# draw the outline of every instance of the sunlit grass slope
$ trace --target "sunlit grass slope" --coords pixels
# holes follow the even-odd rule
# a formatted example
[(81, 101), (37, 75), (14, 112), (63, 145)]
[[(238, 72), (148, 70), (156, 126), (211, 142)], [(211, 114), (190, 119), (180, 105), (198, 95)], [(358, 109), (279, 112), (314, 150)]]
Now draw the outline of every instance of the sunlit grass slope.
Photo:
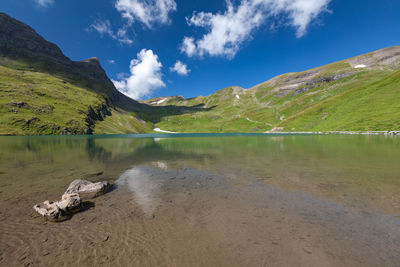
[(45, 73), (14, 69), (0, 66), (0, 134), (10, 134), (14, 135), (31, 134), (58, 134), (67, 131), (76, 131), (84, 134), (86, 113), (89, 105), (96, 106), (100, 104), (101, 100), (97, 94), (70, 84), (60, 79)]
[(355, 84), (350, 88), (338, 94), (295, 114), (282, 122), (278, 125), (288, 129), (292, 129), (304, 131), (344, 130), (361, 131), (400, 130), (400, 71), (387, 75), (375, 75), (375, 81), (367, 84), (360, 83), (360, 85)]
[(111, 115), (105, 117), (103, 121), (95, 121), (93, 126), (88, 125), (88, 110), (91, 106), (95, 111), (98, 106), (106, 104), (103, 95), (73, 84), (59, 77), (51, 75), (47, 73), (35, 71), (22, 62), (9, 62), (0, 67), (0, 135), (34, 135), (57, 134), (87, 134), (89, 129), (96, 133), (129, 133), (146, 132), (151, 131), (152, 127), (134, 116), (136, 114), (110, 109)]

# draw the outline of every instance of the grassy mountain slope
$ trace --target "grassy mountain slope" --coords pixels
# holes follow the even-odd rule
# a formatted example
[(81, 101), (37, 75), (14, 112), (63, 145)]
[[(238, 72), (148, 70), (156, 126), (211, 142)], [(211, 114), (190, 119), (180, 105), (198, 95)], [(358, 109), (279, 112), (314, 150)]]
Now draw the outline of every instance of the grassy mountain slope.
[(4, 13), (0, 13), (0, 135), (72, 134), (109, 133), (129, 133), (148, 132), (152, 130), (152, 124), (145, 122), (137, 117), (137, 112), (143, 105), (129, 98), (118, 92), (103, 70), (97, 58), (93, 58), (82, 61), (72, 61), (63, 55), (60, 49), (55, 45), (45, 40), (30, 27), (10, 17)]
[(120, 109), (114, 109), (112, 112), (112, 116), (108, 116), (104, 118), (104, 120), (97, 122), (93, 132), (93, 134), (120, 134), (143, 133), (147, 133), (152, 132), (153, 128), (153, 123), (147, 121), (147, 122), (143, 120), (135, 113)]
[[(86, 134), (90, 129), (94, 133), (104, 134), (115, 133), (127, 133), (148, 132), (152, 130), (152, 125), (144, 122), (135, 116), (135, 113), (115, 107), (107, 107), (105, 99), (101, 95), (70, 83), (60, 78), (46, 73), (26, 70), (28, 68), (21, 66), (17, 68), (14, 64), (14, 68), (0, 66), (0, 134), (17, 135), (36, 134)], [(94, 118), (90, 118), (89, 109), (96, 110)], [(104, 114), (98, 112), (104, 109)]]
[(143, 102), (155, 106), (198, 106), (210, 109), (206, 111), (170, 116), (164, 116), (155, 121), (158, 127), (165, 130), (181, 132), (254, 132), (277, 131), (332, 131), (339, 130), (358, 131), (381, 130), (400, 130), (400, 82), (399, 78), (400, 60), (400, 46), (396, 46), (379, 50), (371, 53), (302, 72), (284, 74), (249, 89), (243, 89), (239, 87), (228, 87), (208, 96), (185, 99), (181, 97), (171, 97), (151, 99)]
[(48, 74), (37, 72), (17, 70), (0, 66), (0, 132), (2, 134), (10, 134), (14, 135), (31, 134), (74, 133), (84, 133), (86, 126), (86, 114), (88, 106), (97, 106), (102, 103), (101, 99), (94, 93), (81, 88)]
[(288, 129), (320, 131), (327, 129), (361, 131), (400, 130), (400, 70), (382, 78), (376, 75), (376, 81), (365, 85), (356, 86), (326, 100), (292, 116), (291, 116), (278, 125)]

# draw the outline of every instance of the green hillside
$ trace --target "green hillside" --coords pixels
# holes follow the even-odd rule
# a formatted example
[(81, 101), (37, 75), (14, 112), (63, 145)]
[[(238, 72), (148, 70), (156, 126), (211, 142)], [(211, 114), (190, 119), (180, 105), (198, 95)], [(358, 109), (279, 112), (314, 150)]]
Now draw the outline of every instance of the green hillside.
[(44, 73), (13, 69), (0, 66), (0, 92), (1, 96), (0, 101), (0, 134), (10, 134), (14, 135), (31, 134), (83, 133), (87, 132), (85, 120), (88, 106), (96, 107), (101, 104), (100, 98), (94, 93), (73, 85), (60, 79)]
[[(144, 122), (135, 117), (133, 112), (129, 112), (116, 108), (107, 107), (105, 99), (99, 94), (75, 85), (55, 76), (45, 73), (27, 70), (26, 67), (17, 64), (12, 67), (0, 66), (0, 135), (76, 134), (99, 133), (126, 133), (147, 132), (152, 129), (152, 125)], [(94, 118), (90, 118), (89, 108), (93, 110), (95, 114)], [(105, 110), (105, 114), (101, 114), (100, 110)]]
[(206, 111), (202, 111), (180, 115), (164, 116), (154, 120), (156, 126), (164, 130), (179, 132), (248, 132), (287, 131), (379, 131), (400, 130), (400, 45), (376, 51), (368, 54), (298, 73), (290, 73), (282, 75), (249, 89), (243, 89), (239, 87), (228, 87), (208, 96), (189, 99), (178, 97), (156, 98), (143, 102), (155, 106), (197, 106), (210, 109)]
[(142, 105), (118, 92), (102, 68), (97, 58), (92, 58), (82, 61), (72, 61), (62, 54), (61, 50), (55, 45), (47, 41), (35, 32), (31, 27), (10, 17), (6, 14), (0, 12), (0, 135), (37, 135), (52, 134), (131, 133), (148, 132), (153, 129), (152, 123), (146, 123), (137, 116), (137, 110), (142, 109)]
[[(306, 131), (324, 131), (332, 129), (337, 130), (366, 131), (400, 130), (400, 70), (391, 74), (387, 75), (383, 73), (369, 74), (375, 77), (367, 84), (354, 85), (353, 87), (308, 108), (286, 119), (278, 125), (288, 129)], [(368, 74), (359, 78), (369, 79)]]

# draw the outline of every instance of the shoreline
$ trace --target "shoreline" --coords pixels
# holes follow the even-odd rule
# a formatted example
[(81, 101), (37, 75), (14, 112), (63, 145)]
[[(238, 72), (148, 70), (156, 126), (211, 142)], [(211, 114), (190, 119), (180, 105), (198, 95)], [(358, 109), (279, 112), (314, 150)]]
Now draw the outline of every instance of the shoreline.
[(276, 131), (256, 132), (218, 132), (220, 133), (212, 132), (199, 132), (197, 133), (175, 132), (163, 130), (153, 130), (156, 132), (142, 133), (113, 134), (103, 134), (95, 135), (97, 134), (75, 135), (71, 134), (65, 135), (61, 134), (57, 135), (22, 135), (4, 134), (0, 134), (0, 137), (27, 137), (48, 136), (46, 137), (55, 136), (110, 136), (108, 137), (126, 135), (135, 136), (139, 136), (162, 135), (167, 134), (175, 136), (196, 135), (196, 134), (201, 135), (245, 135), (249, 134), (254, 135), (381, 135), (400, 136), (400, 131), (313, 131), (291, 132)]
[(323, 135), (400, 135), (400, 131), (320, 131), (300, 132), (281, 132), (267, 131), (266, 134), (293, 134), (293, 135), (297, 134), (302, 135), (302, 134)]

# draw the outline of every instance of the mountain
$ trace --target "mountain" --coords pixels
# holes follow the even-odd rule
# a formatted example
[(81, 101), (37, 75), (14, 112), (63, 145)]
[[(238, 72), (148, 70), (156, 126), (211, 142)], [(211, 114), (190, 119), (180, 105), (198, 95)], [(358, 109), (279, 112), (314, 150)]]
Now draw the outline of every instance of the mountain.
[(102, 68), (97, 57), (81, 61), (73, 61), (66, 57), (56, 45), (47, 41), (27, 25), (11, 17), (4, 13), (0, 13), (0, 135), (84, 134), (142, 133), (153, 132), (154, 128), (177, 132), (236, 132), (321, 131), (377, 131), (400, 130), (400, 46), (391, 47), (302, 72), (281, 75), (248, 89), (244, 89), (237, 86), (224, 88), (208, 96), (202, 96), (186, 99), (182, 96), (160, 97), (139, 102), (129, 98), (117, 90)]
[(117, 91), (102, 68), (97, 57), (81, 61), (73, 61), (66, 57), (56, 45), (47, 41), (27, 25), (3, 13), (0, 14), (0, 134), (4, 135), (27, 134), (79, 134), (102, 133), (130, 133), (151, 131), (152, 123), (147, 123), (138, 117), (137, 112), (147, 107), (129, 98)]
[(201, 96), (187, 99), (180, 96), (168, 97), (160, 97), (143, 101), (143, 103), (154, 106), (175, 106), (198, 107), (209, 110), (205, 111), (163, 117), (158, 119), (157, 127), (165, 130), (177, 132), (224, 132), (307, 131), (377, 131), (400, 130), (400, 46), (387, 48), (317, 68), (297, 73), (289, 73), (278, 76), (248, 89), (244, 89), (240, 87), (231, 87), (225, 88), (205, 97)]

